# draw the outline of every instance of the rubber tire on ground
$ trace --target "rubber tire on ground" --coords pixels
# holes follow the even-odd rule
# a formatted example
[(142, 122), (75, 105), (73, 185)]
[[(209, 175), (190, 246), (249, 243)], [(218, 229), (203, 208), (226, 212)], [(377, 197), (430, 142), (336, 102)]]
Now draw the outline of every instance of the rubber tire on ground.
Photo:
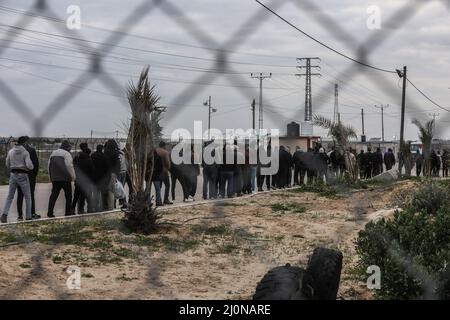
[(314, 299), (325, 300), (336, 300), (339, 287), (342, 265), (343, 256), (340, 251), (319, 247), (314, 249), (312, 256), (310, 257), (306, 271), (312, 277), (314, 290)]
[(274, 268), (269, 271), (258, 284), (253, 299), (256, 300), (304, 300), (308, 299), (308, 295), (312, 296), (312, 290), (308, 289), (308, 284), (310, 289), (312, 285), (312, 280), (306, 273), (304, 269), (297, 267), (293, 267), (289, 265)]

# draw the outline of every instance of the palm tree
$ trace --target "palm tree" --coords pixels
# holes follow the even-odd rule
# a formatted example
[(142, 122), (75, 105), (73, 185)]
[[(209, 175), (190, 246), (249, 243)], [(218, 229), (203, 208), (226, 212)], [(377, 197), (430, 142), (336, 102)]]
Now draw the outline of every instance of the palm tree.
[(427, 123), (423, 124), (417, 119), (412, 119), (412, 123), (418, 127), (419, 131), (419, 139), (421, 140), (423, 147), (423, 154), (424, 158), (423, 169), (424, 175), (431, 176), (431, 150), (432, 142), (434, 134), (434, 126), (435, 122), (434, 119), (426, 122)]
[(357, 138), (356, 130), (350, 126), (343, 125), (341, 121), (335, 122), (327, 118), (320, 115), (314, 115), (313, 123), (315, 125), (327, 130), (328, 130), (328, 136), (331, 136), (336, 143), (335, 150), (344, 155), (347, 171), (350, 178), (354, 181), (358, 179), (356, 160), (354, 156), (350, 153), (349, 148), (349, 140), (352, 138)]
[(150, 86), (147, 67), (142, 71), (139, 81), (135, 84), (131, 82), (127, 90), (128, 99), (131, 110), (131, 119), (128, 130), (127, 145), (127, 154), (129, 166), (128, 171), (132, 187), (132, 194), (130, 197), (130, 205), (125, 211), (125, 216), (124, 221), (127, 227), (133, 231), (148, 234), (154, 231), (157, 227), (158, 214), (152, 205), (150, 197), (151, 185), (151, 178), (153, 170), (153, 155), (155, 143), (161, 134), (161, 128), (158, 123), (161, 117), (161, 109), (159, 105), (159, 97), (155, 92), (155, 86)]

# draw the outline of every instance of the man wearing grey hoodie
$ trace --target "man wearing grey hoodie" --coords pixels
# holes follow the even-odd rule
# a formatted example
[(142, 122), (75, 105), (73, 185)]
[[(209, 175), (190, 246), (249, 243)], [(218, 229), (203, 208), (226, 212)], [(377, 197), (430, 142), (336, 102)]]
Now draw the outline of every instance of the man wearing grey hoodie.
[(32, 163), (29, 152), (25, 149), (24, 144), (27, 140), (26, 137), (20, 137), (16, 146), (8, 152), (6, 160), (6, 167), (10, 173), (9, 186), (9, 190), (8, 194), (2, 215), (0, 219), (1, 223), (6, 223), (8, 214), (14, 198), (16, 191), (19, 187), (25, 197), (26, 207), (26, 220), (31, 220), (32, 216), (31, 212), (32, 208), (31, 193), (28, 172), (34, 169), (33, 163)]
[(71, 147), (70, 143), (66, 140), (61, 143), (60, 148), (56, 150), (50, 155), (48, 169), (49, 174), (52, 185), (52, 189), (49, 201), (47, 217), (54, 218), (54, 208), (61, 190), (64, 191), (66, 201), (65, 210), (65, 215), (68, 216), (73, 214), (71, 207), (72, 201), (72, 183), (76, 177), (73, 165), (73, 159), (70, 153)]

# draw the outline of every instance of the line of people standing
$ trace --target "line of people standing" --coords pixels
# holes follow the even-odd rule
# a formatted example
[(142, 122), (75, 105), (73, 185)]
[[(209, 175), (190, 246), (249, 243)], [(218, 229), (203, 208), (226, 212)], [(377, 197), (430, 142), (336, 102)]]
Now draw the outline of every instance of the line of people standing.
[(359, 173), (361, 179), (369, 179), (380, 174), (384, 172), (383, 164), (386, 168), (386, 172), (390, 170), (394, 167), (396, 163), (396, 159), (392, 149), (390, 147), (387, 152), (383, 154), (380, 148), (377, 148), (375, 152), (372, 152), (372, 148), (368, 147), (366, 152), (363, 150), (361, 150), (357, 157), (357, 161)]
[[(79, 214), (111, 210), (116, 206), (117, 182), (121, 182), (124, 186), (127, 179), (127, 170), (126, 157), (124, 151), (120, 150), (116, 141), (110, 138), (104, 145), (98, 145), (95, 152), (91, 154), (91, 151), (86, 143), (80, 143), (80, 150), (73, 159), (71, 152), (72, 146), (68, 141), (63, 141), (58, 149), (51, 153), (48, 163), (48, 172), (52, 188), (48, 203), (47, 217), (54, 217), (54, 207), (62, 190), (65, 197), (65, 216), (75, 215), (76, 209)], [(39, 171), (39, 162), (36, 150), (29, 143), (29, 137), (23, 136), (18, 139), (17, 143), (8, 153), (6, 160), (6, 167), (10, 174), (8, 194), (0, 221), (6, 223), (16, 191), (18, 191), (17, 203), (18, 221), (23, 220), (23, 199), (25, 199), (26, 211), (25, 219), (29, 220), (42, 218), (36, 212), (35, 200), (34, 196), (37, 176)], [(126, 197), (121, 197), (119, 202), (122, 206), (126, 206)], [(74, 193), (71, 186), (75, 181), (75, 188)]]
[[(430, 155), (430, 172), (431, 176), (435, 177), (439, 177), (442, 169), (442, 177), (449, 177), (450, 157), (450, 153), (448, 150), (444, 150), (442, 154), (439, 150), (437, 151), (433, 149)], [(426, 174), (423, 169), (424, 165), (424, 157), (423, 153), (421, 154), (417, 154), (415, 160), (416, 172), (416, 176), (424, 175)]]

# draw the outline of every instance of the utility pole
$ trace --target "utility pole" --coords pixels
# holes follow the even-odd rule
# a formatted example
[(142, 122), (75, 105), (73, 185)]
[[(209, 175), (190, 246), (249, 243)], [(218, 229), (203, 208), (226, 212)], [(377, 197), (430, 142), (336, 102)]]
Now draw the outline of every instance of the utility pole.
[(255, 127), (255, 109), (256, 103), (254, 98), (251, 105), (252, 117), (252, 128), (254, 132), (256, 128)]
[(381, 109), (381, 113), (382, 129), (382, 142), (384, 142), (385, 141), (384, 136), (384, 109), (389, 107), (389, 104), (385, 105), (381, 105), (379, 108), (376, 104), (375, 107), (376, 108)]
[(260, 83), (260, 87), (259, 106), (259, 128), (260, 130), (263, 129), (263, 95), (262, 90), (263, 88), (262, 83), (264, 79), (273, 77), (272, 76), (272, 73), (267, 74), (269, 75), (264, 75), (263, 73), (255, 74), (251, 73), (251, 78), (258, 79), (259, 79)]
[(90, 135), (91, 149), (94, 150), (95, 146), (93, 140), (93, 131), (91, 128)]
[(334, 96), (335, 94), (334, 111), (333, 122), (336, 123), (338, 117), (339, 111), (338, 90), (338, 84), (335, 84), (335, 91)]
[(364, 118), (364, 110), (362, 107), (361, 111), (362, 125), (362, 134), (364, 137), (365, 133)]
[(208, 142), (211, 138), (210, 132), (211, 124), (211, 113), (213, 113), (217, 112), (217, 109), (211, 107), (211, 96), (209, 96), (208, 101), (206, 101), (204, 102), (204, 106), (208, 106)]
[(397, 69), (396, 71), (400, 78), (403, 78), (402, 102), (401, 117), (400, 138), (400, 150), (399, 169), (401, 175), (403, 164), (403, 150), (405, 141), (404, 140), (404, 123), (406, 104), (406, 94), (407, 72), (407, 68), (408, 67), (404, 66), (402, 71)]
[(295, 74), (300, 77), (304, 76), (306, 77), (305, 96), (305, 121), (312, 121), (312, 103), (311, 76), (321, 76), (321, 73), (312, 73), (312, 68), (320, 70), (320, 66), (317, 65), (313, 66), (311, 64), (311, 60), (319, 60), (320, 63), (320, 58), (297, 58), (298, 63), (306, 61), (306, 66), (297, 66), (298, 69), (305, 69), (305, 73)]

